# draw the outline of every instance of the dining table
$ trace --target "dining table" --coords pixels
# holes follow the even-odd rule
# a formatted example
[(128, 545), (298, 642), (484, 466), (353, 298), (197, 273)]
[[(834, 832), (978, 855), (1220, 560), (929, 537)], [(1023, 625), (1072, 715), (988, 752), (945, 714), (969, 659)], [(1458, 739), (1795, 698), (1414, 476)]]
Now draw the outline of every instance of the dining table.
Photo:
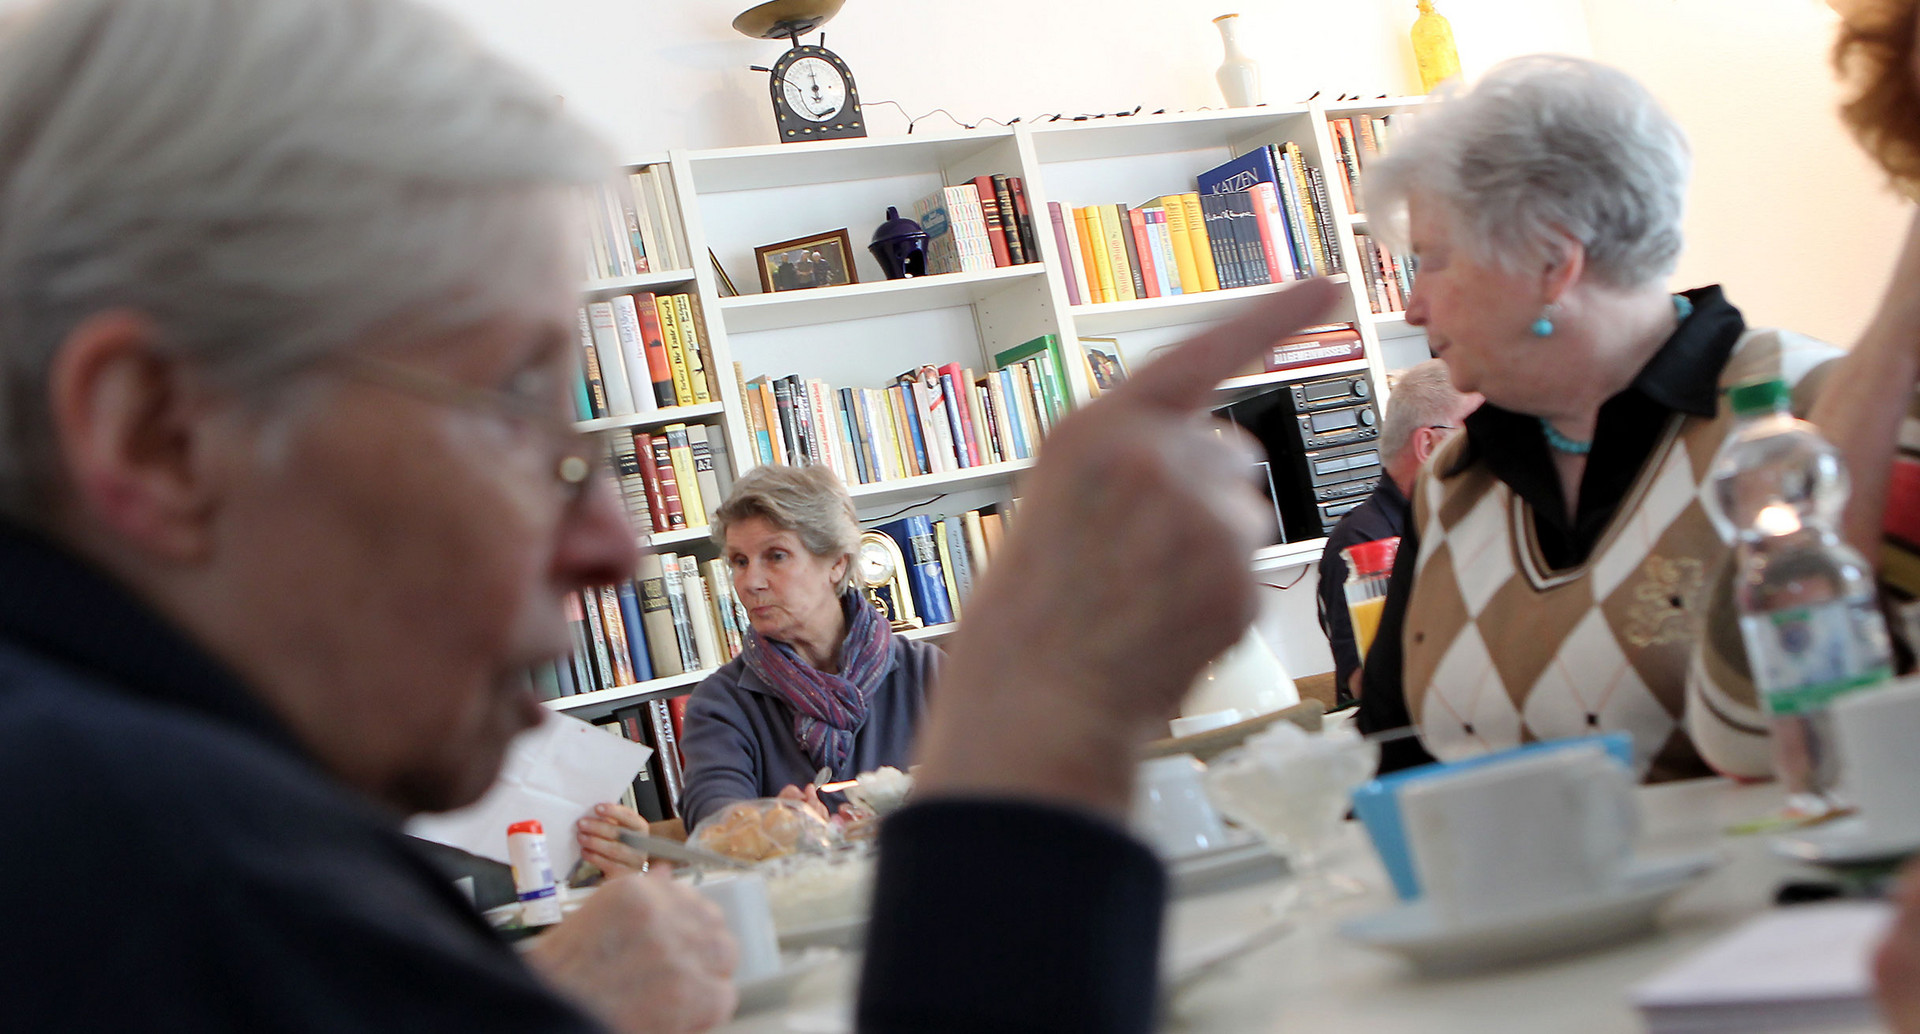
[[(1179, 896), (1170, 901), (1162, 953), (1164, 970), (1266, 930), (1275, 934), (1163, 997), (1162, 1030), (1247, 1034), (1355, 1031), (1370, 1034), (1627, 1034), (1647, 1029), (1630, 997), (1631, 989), (1775, 904), (1783, 884), (1822, 880), (1823, 873), (1770, 851), (1768, 835), (1745, 831), (1783, 809), (1784, 795), (1776, 783), (1743, 784), (1712, 777), (1636, 789), (1642, 828), (1636, 855), (1647, 858), (1712, 853), (1718, 864), (1661, 906), (1653, 931), (1607, 947), (1451, 976), (1425, 976), (1400, 957), (1354, 943), (1339, 932), (1341, 922), (1395, 906), (1391, 884), (1357, 823), (1345, 822), (1323, 864), (1361, 889), (1351, 897), (1274, 911), (1292, 879), (1283, 873), (1229, 887)], [(816, 963), (783, 1004), (738, 1017), (720, 1030), (740, 1034), (826, 1034), (848, 1030), (859, 956), (851, 952)], [(1874, 1024), (1831, 1028), (1832, 1034), (1863, 1034), (1884, 1029)]]

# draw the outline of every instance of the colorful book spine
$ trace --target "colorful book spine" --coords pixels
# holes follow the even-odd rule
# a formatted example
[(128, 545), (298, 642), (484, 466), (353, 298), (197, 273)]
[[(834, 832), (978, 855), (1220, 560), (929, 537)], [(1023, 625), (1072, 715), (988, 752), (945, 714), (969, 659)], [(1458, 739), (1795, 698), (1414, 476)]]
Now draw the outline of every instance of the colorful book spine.
[(633, 669), (636, 683), (648, 682), (655, 678), (650, 653), (646, 642), (642, 612), (637, 584), (632, 579), (621, 583), (617, 590), (620, 609), (627, 636), (630, 663)]
[(693, 309), (693, 301), (690, 295), (683, 293), (672, 295), (687, 361), (689, 386), (694, 404), (706, 404), (714, 401), (712, 384), (709, 374), (711, 361), (709, 352)]
[(930, 625), (949, 623), (954, 619), (947, 595), (943, 571), (933, 537), (931, 519), (925, 515), (916, 515), (882, 525), (877, 529), (895, 539), (907, 564), (907, 580), (919, 615)]
[(1197, 193), (1186, 193), (1179, 196), (1182, 206), (1201, 290), (1212, 291), (1221, 289), (1221, 283), (1212, 256), (1212, 249)]
[(680, 325), (676, 305), (671, 303), (671, 298), (660, 298), (659, 307), (666, 352), (673, 381), (675, 405), (692, 405), (694, 398), (686, 355), (682, 329)]
[(644, 343), (646, 364), (652, 393), (658, 407), (668, 407), (676, 404), (671, 364), (667, 354), (656, 296), (651, 293), (642, 293), (633, 297)]
[(1059, 202), (1048, 202), (1048, 208), (1057, 252), (1063, 266), (1062, 272), (1070, 305), (1077, 305), (1084, 303), (1080, 288), (1080, 273), (1075, 252), (1071, 246), (1065, 211)]
[[(665, 513), (667, 521), (666, 527), (662, 528), (656, 519), (656, 531), (671, 531), (687, 529), (689, 523), (678, 472), (675, 466), (668, 438), (663, 432), (650, 435), (650, 453), (662, 500), (662, 508), (655, 513)], [(643, 458), (643, 470), (646, 462)]]
[(1126, 211), (1133, 249), (1130, 254), (1139, 267), (1139, 288), (1145, 297), (1156, 298), (1162, 296), (1161, 283), (1151, 243), (1148, 237), (1147, 224), (1144, 212), (1137, 208)]
[(1131, 301), (1139, 297), (1134, 287), (1134, 273), (1130, 266), (1125, 244), (1124, 218), (1119, 211), (1120, 205), (1111, 204), (1096, 206), (1102, 237), (1103, 251), (1109, 266), (1115, 301)]
[(1010, 183), (1007, 175), (995, 174), (990, 177), (1002, 224), (1008, 255), (1008, 263), (1014, 265), (1027, 263), (1026, 243), (1019, 229), (1017, 209), (1012, 196)]
[(985, 226), (995, 267), (1004, 267), (1012, 264), (1002, 214), (992, 176), (980, 176), (972, 179), (972, 185), (976, 188), (982, 209)]
[(587, 384), (592, 416), (598, 418), (610, 415), (603, 377), (591, 328), (591, 319), (585, 307), (579, 309), (579, 329), (583, 359), (583, 369)]

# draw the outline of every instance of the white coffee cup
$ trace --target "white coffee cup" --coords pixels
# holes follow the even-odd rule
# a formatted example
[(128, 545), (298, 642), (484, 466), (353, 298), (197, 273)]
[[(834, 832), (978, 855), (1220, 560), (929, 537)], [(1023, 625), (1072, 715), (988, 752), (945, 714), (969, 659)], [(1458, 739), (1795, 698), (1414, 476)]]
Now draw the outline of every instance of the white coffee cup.
[(733, 978), (737, 985), (776, 974), (781, 966), (778, 942), (764, 879), (759, 873), (739, 872), (702, 876), (694, 885), (696, 890), (719, 906), (724, 915), (727, 927), (738, 945), (738, 959)]
[(1632, 772), (1597, 745), (1542, 753), (1411, 782), (1400, 791), (1400, 809), (1423, 896), (1442, 923), (1473, 926), (1533, 910), (1553, 902), (1600, 893), (1614, 886), (1630, 861), (1639, 825)]
[(1831, 718), (1844, 791), (1858, 807), (1867, 832), (1875, 836), (1920, 836), (1920, 732), (1920, 678), (1909, 677), (1878, 688), (1849, 693), (1832, 703)]
[(1164, 858), (1175, 858), (1220, 846), (1225, 842), (1224, 825), (1204, 789), (1204, 766), (1190, 754), (1178, 754), (1149, 760), (1140, 764), (1133, 808), (1133, 829)]

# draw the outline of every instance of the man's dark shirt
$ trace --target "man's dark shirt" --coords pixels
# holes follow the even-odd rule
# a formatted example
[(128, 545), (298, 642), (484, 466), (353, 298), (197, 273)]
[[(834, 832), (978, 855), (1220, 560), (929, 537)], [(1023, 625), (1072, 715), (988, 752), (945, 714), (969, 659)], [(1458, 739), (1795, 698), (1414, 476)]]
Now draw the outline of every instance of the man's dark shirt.
[(43, 541), (9, 528), (0, 533), (0, 769), (1, 885), (8, 887), (7, 925), (19, 947), (0, 972), (8, 1029), (239, 1031), (456, 1030), (587, 1031), (594, 1025), (551, 996), (401, 833), (394, 817), (340, 785), (319, 768), (236, 678), (112, 581)]
[(1336, 692), (1343, 702), (1349, 697), (1349, 678), (1360, 666), (1358, 647), (1346, 605), (1345, 584), (1350, 569), (1340, 551), (1354, 545), (1402, 535), (1410, 516), (1410, 503), (1391, 478), (1383, 475), (1376, 489), (1358, 506), (1344, 516), (1329, 535), (1319, 567), (1318, 602), (1318, 621), (1328, 640), (1335, 664)]
[[(1717, 412), (1720, 374), (1745, 328), (1744, 320), (1716, 285), (1685, 292), (1694, 310), (1626, 388), (1601, 406), (1573, 518), (1569, 521), (1557, 470), (1537, 418), (1485, 403), (1465, 420), (1466, 441), (1456, 471), (1482, 461), (1528, 505), (1542, 558), (1556, 571), (1583, 564), (1658, 443), (1672, 413), (1711, 417)], [(1411, 723), (1402, 682), (1405, 613), (1419, 549), (1418, 528), (1409, 523), (1401, 543), (1375, 643), (1363, 674), (1358, 726), (1367, 733), (1399, 728)], [(1382, 773), (1435, 760), (1413, 737), (1382, 744)], [(1555, 347), (1549, 337), (1539, 347)]]

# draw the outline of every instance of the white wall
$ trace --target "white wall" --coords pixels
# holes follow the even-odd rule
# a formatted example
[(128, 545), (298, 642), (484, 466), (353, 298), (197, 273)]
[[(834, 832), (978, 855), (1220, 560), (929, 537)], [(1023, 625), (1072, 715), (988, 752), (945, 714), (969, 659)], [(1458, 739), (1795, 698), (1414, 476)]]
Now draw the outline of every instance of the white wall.
[[(1412, 0), (1358, 0), (1348, 3), (1256, 0), (1237, 5), (1170, 0), (979, 0), (957, 5), (917, 0), (852, 0), (826, 28), (828, 46), (850, 61), (877, 136), (905, 132), (905, 119), (879, 100), (895, 100), (918, 117), (942, 106), (965, 121), (1056, 113), (1113, 112), (1131, 108), (1189, 110), (1222, 104), (1213, 76), (1222, 54), (1212, 16), (1238, 9), (1251, 52), (1262, 62), (1269, 102), (1299, 101), (1316, 91), (1377, 95), (1417, 88), (1406, 31), (1415, 12)], [(493, 43), (545, 73), (558, 89), (630, 152), (774, 143), (765, 75), (747, 69), (774, 61), (785, 44), (744, 38), (728, 26), (748, 0), (431, 0), (462, 18)], [(1537, 50), (1588, 51), (1585, 11), (1579, 0), (1444, 0), (1469, 72), (1508, 54)], [(953, 124), (937, 116), (923, 125), (949, 131)]]
[(1838, 91), (1827, 61), (1836, 16), (1815, 0), (1588, 0), (1589, 25), (1595, 56), (1635, 74), (1657, 94), (1692, 136), (1696, 162), (1687, 229), (1687, 246), (1675, 282), (1680, 286), (1720, 281), (1753, 324), (1789, 327), (1845, 345), (1853, 340), (1877, 301), (1909, 215), (1837, 121)]

